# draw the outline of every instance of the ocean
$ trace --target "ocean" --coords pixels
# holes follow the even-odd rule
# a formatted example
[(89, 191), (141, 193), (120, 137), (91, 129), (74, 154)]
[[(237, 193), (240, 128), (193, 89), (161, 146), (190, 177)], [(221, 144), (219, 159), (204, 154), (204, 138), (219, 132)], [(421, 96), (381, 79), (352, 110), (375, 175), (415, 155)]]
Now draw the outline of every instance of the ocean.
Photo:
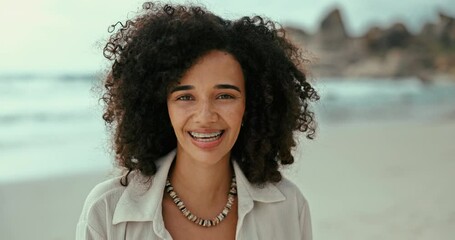
[[(56, 175), (71, 174), (112, 168), (113, 155), (109, 149), (110, 142), (108, 133), (101, 116), (103, 107), (99, 99), (99, 92), (92, 90), (95, 85), (96, 77), (88, 75), (61, 74), (63, 75), (12, 75), (0, 77), (0, 182), (19, 181)], [(317, 79), (315, 87), (321, 96), (321, 100), (313, 105), (319, 125), (368, 124), (375, 124), (390, 121), (417, 121), (430, 123), (447, 119), (455, 119), (455, 82), (440, 82), (432, 84), (425, 84), (413, 78), (396, 80), (388, 79)]]

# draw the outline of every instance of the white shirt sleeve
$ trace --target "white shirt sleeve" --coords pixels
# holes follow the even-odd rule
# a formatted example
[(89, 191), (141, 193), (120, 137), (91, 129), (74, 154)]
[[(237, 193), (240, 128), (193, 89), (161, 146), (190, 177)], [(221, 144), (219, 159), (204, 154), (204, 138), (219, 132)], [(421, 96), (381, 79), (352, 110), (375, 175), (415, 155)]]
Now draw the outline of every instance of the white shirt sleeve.
[(95, 229), (88, 225), (86, 221), (80, 221), (77, 226), (76, 233), (76, 240), (104, 240), (107, 238), (103, 237), (99, 232), (98, 233)]
[(303, 205), (303, 208), (300, 215), (300, 224), (302, 240), (312, 240), (312, 229), (310, 213), (308, 202), (305, 201)]

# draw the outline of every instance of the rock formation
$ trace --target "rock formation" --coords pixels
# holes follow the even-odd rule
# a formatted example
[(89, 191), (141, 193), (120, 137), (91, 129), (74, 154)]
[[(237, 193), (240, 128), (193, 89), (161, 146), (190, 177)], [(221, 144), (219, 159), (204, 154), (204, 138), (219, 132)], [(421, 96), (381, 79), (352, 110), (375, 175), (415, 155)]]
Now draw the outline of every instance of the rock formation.
[(455, 18), (440, 13), (439, 22), (433, 24), (429, 23), (424, 26), (419, 34), (415, 35), (409, 32), (404, 24), (397, 23), (385, 29), (373, 26), (365, 35), (358, 37), (350, 37), (346, 32), (341, 12), (336, 8), (326, 16), (322, 21), (318, 32), (312, 35), (299, 28), (287, 28), (291, 40), (315, 57), (309, 57), (313, 63), (312, 70), (313, 74), (319, 77), (378, 78), (392, 78), (417, 77), (426, 81), (442, 79), (450, 79), (455, 81)]

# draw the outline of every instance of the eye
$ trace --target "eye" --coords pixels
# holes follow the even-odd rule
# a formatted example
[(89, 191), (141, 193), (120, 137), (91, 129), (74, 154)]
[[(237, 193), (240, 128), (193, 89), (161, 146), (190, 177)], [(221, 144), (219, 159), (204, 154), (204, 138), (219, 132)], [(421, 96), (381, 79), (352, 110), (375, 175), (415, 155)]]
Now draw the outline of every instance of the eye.
[(190, 101), (194, 99), (191, 95), (181, 95), (183, 96), (179, 96), (176, 100), (183, 101)]
[(235, 97), (231, 95), (227, 94), (221, 94), (217, 96), (217, 99), (234, 99)]

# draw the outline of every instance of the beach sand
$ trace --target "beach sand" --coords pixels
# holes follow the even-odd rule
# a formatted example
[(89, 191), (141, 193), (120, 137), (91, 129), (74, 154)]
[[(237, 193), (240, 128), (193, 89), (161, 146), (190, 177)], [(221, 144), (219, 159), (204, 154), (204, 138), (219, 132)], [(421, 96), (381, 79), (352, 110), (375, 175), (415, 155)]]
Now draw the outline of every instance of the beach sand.
[[(372, 124), (334, 124), (320, 126), (317, 138), (313, 141), (301, 140), (296, 153), (297, 165), (285, 170), (285, 174), (297, 184), (309, 201), (312, 218), (314, 240), (361, 240), (372, 239), (453, 240), (455, 235), (455, 144), (455, 120), (429, 123), (407, 122), (392, 122)], [(99, 171), (16, 182), (0, 183), (0, 239), (17, 240), (27, 239), (44, 240), (60, 240), (74, 239), (76, 225), (85, 197), (93, 186), (109, 176), (109, 169), (100, 169)]]
[(81, 173), (68, 176), (55, 176), (47, 178), (27, 179), (26, 181), (14, 182), (9, 182), (5, 184), (0, 183), (0, 239), (9, 240), (26, 240), (30, 239), (39, 240), (65, 240), (74, 239), (76, 226), (85, 199), (91, 189), (98, 183), (109, 177), (108, 171), (98, 171), (94, 172)]
[(363, 240), (368, 239), (411, 240), (451, 240), (455, 238), (455, 120), (443, 122), (423, 123), (410, 122), (367, 124), (355, 124), (332, 126), (321, 126), (317, 140), (310, 142), (305, 140), (301, 141), (301, 146), (295, 154), (300, 161), (297, 169), (288, 171), (288, 176), (295, 181), (309, 201), (312, 215), (314, 239), (331, 240)]

